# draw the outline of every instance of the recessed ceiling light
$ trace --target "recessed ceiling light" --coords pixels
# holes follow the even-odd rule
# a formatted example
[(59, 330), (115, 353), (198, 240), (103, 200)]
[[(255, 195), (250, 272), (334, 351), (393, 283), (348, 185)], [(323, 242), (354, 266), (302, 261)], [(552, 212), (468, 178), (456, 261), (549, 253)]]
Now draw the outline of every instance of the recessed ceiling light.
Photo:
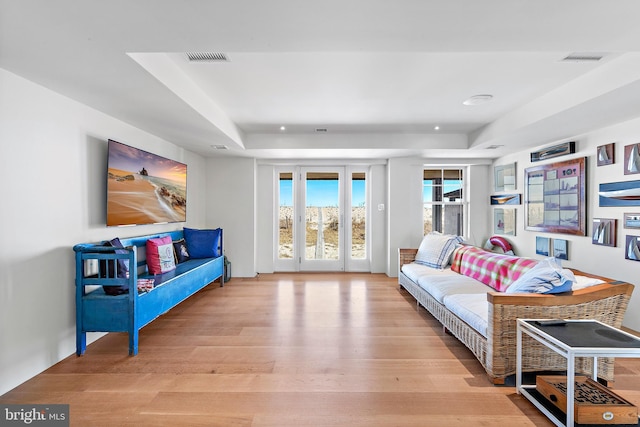
[(286, 129), (286, 127), (285, 126), (281, 126), (280, 129), (281, 131), (285, 131)]
[(212, 148), (216, 150), (224, 150), (228, 149), (228, 147), (224, 145), (211, 145), (211, 149)]
[(440, 128), (437, 124), (434, 128), (434, 130), (437, 130), (435, 131), (440, 130)]
[(493, 96), (489, 94), (479, 94), (481, 95), (476, 95), (469, 98), (463, 102), (464, 105), (471, 106), (477, 105), (488, 102), (492, 100)]

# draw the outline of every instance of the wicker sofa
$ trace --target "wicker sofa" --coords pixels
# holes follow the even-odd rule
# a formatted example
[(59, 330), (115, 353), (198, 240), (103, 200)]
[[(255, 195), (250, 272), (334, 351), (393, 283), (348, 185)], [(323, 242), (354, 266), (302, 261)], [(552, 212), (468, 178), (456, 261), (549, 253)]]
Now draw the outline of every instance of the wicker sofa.
[[(480, 362), (494, 384), (504, 384), (507, 378), (515, 374), (516, 364), (516, 318), (543, 319), (595, 319), (616, 327), (620, 327), (633, 289), (633, 285), (573, 270), (574, 274), (583, 280), (602, 283), (558, 294), (519, 293), (500, 292), (486, 286), (486, 297), (484, 319), (486, 329), (479, 328), (477, 319), (468, 316), (463, 319), (447, 307), (441, 300), (442, 296), (435, 297), (427, 291), (430, 272), (433, 277), (452, 276), (445, 279), (454, 284), (454, 294), (457, 277), (463, 280), (463, 275), (451, 271), (451, 267), (442, 270), (421, 266), (420, 279), (416, 281), (415, 272), (407, 274), (415, 264), (415, 260), (418, 249), (400, 249), (399, 250), (399, 286), (407, 291), (416, 299), (418, 308), (423, 306), (453, 335), (469, 348)], [(566, 360), (525, 335), (527, 351), (523, 358), (523, 372), (566, 371)], [(599, 379), (608, 384), (613, 382), (613, 358), (599, 361)], [(576, 372), (592, 372), (592, 359), (585, 358), (576, 361)], [(469, 295), (457, 295), (458, 302), (470, 301)], [(472, 296), (484, 299), (484, 291), (473, 290), (483, 294)], [(456, 252), (452, 258), (455, 262)]]

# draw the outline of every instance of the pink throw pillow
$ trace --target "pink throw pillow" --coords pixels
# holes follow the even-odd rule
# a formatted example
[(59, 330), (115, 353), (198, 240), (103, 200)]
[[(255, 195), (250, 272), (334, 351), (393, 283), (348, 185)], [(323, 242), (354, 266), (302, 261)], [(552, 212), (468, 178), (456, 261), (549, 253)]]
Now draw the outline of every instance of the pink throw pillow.
[(148, 239), (146, 243), (146, 260), (149, 273), (154, 275), (168, 272), (173, 270), (176, 268), (175, 263), (172, 240), (170, 236), (163, 236), (165, 237)]

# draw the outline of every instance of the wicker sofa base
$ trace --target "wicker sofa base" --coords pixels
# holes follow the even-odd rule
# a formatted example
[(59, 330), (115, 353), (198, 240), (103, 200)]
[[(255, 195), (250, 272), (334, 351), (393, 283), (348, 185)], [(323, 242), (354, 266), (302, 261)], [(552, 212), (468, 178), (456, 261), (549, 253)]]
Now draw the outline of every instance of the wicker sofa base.
[[(472, 352), (481, 364), (494, 384), (503, 384), (508, 377), (515, 374), (516, 364), (516, 318), (535, 318), (592, 319), (601, 321), (615, 327), (620, 327), (634, 286), (627, 283), (607, 283), (578, 291), (563, 296), (506, 294), (495, 292), (487, 292), (489, 307), (487, 333), (485, 337), (455, 315), (400, 271), (398, 277), (399, 285), (410, 293), (416, 300), (422, 306)], [(567, 367), (566, 359), (529, 337), (523, 336), (523, 345), (526, 350), (523, 355), (523, 372), (536, 372), (565, 371)], [(599, 379), (609, 384), (614, 380), (614, 360), (611, 358), (599, 359), (598, 368)], [(587, 373), (592, 372), (592, 358), (578, 358), (576, 362), (576, 372)]]

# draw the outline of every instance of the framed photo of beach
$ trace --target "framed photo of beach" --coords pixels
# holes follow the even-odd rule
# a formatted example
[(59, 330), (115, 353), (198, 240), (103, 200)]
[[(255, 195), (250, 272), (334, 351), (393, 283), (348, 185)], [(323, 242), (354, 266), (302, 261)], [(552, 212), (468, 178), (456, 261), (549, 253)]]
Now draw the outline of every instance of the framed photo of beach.
[(584, 236), (586, 235), (586, 157), (576, 159), (532, 167), (525, 169), (525, 202), (525, 229), (535, 231), (570, 234)]
[(640, 213), (624, 213), (623, 221), (624, 227), (624, 228), (631, 229), (640, 229)]
[(106, 226), (122, 226), (182, 222), (186, 222), (187, 170), (188, 165), (112, 140), (108, 140), (107, 193)]
[(640, 143), (628, 145), (624, 147), (624, 174), (627, 175), (636, 174), (640, 173)]
[(494, 187), (495, 191), (515, 191), (516, 187), (516, 162), (510, 164), (504, 165), (494, 166)]
[(592, 225), (592, 243), (596, 245), (615, 247), (616, 245), (616, 219), (594, 218)]

